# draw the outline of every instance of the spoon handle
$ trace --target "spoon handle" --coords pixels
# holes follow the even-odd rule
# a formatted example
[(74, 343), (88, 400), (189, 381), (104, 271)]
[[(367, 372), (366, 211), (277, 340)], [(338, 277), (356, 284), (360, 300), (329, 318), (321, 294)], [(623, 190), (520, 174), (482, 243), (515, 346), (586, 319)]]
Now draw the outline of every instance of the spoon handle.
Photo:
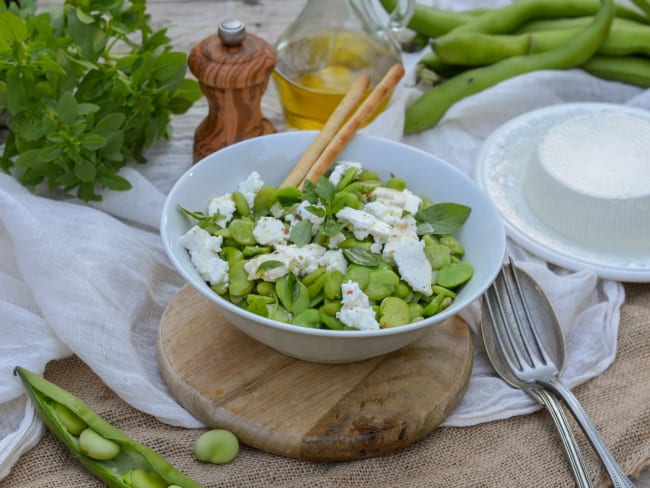
[(538, 381), (539, 383), (550, 389), (564, 401), (580, 426), (603, 463), (613, 484), (614, 488), (634, 488), (634, 485), (626, 475), (609, 450), (590, 419), (580, 403), (570, 390), (558, 378), (554, 377)]
[(545, 389), (531, 389), (527, 391), (535, 400), (546, 408), (551, 416), (562, 439), (563, 445), (579, 488), (589, 488), (593, 486), (587, 474), (583, 456), (562, 408), (559, 400), (553, 393)]

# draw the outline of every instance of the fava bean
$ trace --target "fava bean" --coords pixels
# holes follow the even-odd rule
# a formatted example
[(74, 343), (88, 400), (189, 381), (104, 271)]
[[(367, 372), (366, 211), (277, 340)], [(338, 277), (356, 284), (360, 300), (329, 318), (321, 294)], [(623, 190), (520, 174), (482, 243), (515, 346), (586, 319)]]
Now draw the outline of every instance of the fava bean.
[(285, 186), (275, 191), (271, 199), (271, 204), (277, 202), (284, 206), (290, 206), (301, 201), (302, 192), (297, 187), (293, 186)]
[(265, 186), (258, 191), (254, 199), (253, 210), (256, 214), (265, 215), (269, 212), (272, 205), (272, 199), (277, 189), (277, 188), (270, 186)]
[(257, 283), (256, 287), (257, 293), (264, 296), (269, 296), (273, 294), (275, 288), (273, 283), (269, 282), (261, 281), (261, 280)]
[(235, 206), (236, 211), (241, 217), (249, 216), (250, 212), (250, 208), (247, 200), (245, 196), (240, 191), (236, 191), (232, 193), (231, 197)]
[(79, 435), (79, 446), (82, 453), (96, 460), (102, 460), (104, 461), (112, 459), (118, 455), (120, 451), (120, 448), (118, 444), (110, 440), (105, 438), (90, 428), (85, 428)]
[(444, 267), (437, 271), (435, 279), (437, 284), (446, 288), (455, 288), (468, 281), (473, 274), (473, 268), (468, 262), (461, 262), (457, 263), (452, 263)]
[(339, 211), (345, 207), (350, 207), (359, 210), (363, 208), (363, 204), (357, 194), (346, 190), (336, 193), (334, 200), (332, 204), (332, 213), (336, 214)]
[(342, 307), (342, 302), (338, 299), (331, 300), (326, 300), (321, 308), (326, 313), (330, 316), (336, 316), (336, 314)]
[(340, 300), (341, 296), (341, 285), (344, 278), (344, 274), (339, 270), (335, 270), (327, 273), (325, 282), (323, 288), (325, 298), (329, 300)]
[(402, 299), (395, 297), (386, 297), (381, 303), (379, 310), (379, 323), (381, 328), (388, 328), (408, 323), (410, 320), (410, 314), (409, 305)]
[(403, 178), (395, 177), (391, 177), (386, 181), (385, 186), (385, 187), (394, 189), (402, 191), (406, 188), (406, 182)]
[(357, 283), (362, 290), (366, 288), (369, 282), (370, 278), (370, 271), (368, 268), (356, 265), (350, 265), (348, 268), (348, 272), (344, 275), (343, 282), (353, 281)]
[(228, 226), (229, 231), (230, 229), (231, 237), (241, 246), (255, 246), (256, 241), (253, 235), (253, 230), (255, 226), (254, 222), (248, 220), (238, 219), (233, 219)]
[(431, 245), (426, 245), (424, 248), (424, 253), (432, 268), (432, 269), (436, 270), (441, 268), (451, 262), (451, 257), (450, 255), (451, 251), (449, 247), (444, 245), (438, 244), (433, 244)]
[(409, 311), (410, 322), (412, 322), (423, 316), (423, 306), (418, 303), (408, 303)]
[(55, 403), (54, 409), (59, 419), (68, 432), (74, 436), (78, 436), (81, 432), (87, 428), (87, 423), (85, 422), (64, 405), (60, 403)]
[(351, 167), (346, 169), (341, 179), (336, 188), (337, 192), (339, 192), (342, 190), (355, 179), (357, 175), (358, 169), (353, 167)]
[(450, 235), (446, 235), (441, 237), (439, 241), (441, 245), (446, 246), (449, 250), (450, 254), (455, 256), (460, 257), (464, 256), (464, 249), (462, 245), (458, 239)]
[(317, 278), (314, 282), (307, 286), (310, 298), (314, 298), (318, 296), (322, 292), (327, 275), (323, 274)]
[(380, 269), (369, 273), (369, 280), (367, 285), (364, 290), (369, 299), (376, 301), (380, 301), (393, 294), (400, 280), (397, 274), (390, 270)]
[(334, 316), (324, 311), (324, 306), (319, 309), (321, 322), (328, 328), (332, 330), (343, 330), (346, 328), (344, 324)]
[(122, 477), (126, 484), (132, 488), (168, 488), (168, 486), (164, 479), (159, 475), (157, 473), (138, 468), (129, 471), (123, 474)]
[(232, 462), (239, 452), (239, 442), (236, 436), (229, 431), (222, 429), (213, 429), (202, 434), (197, 440), (194, 447), (195, 455), (199, 461), (208, 462), (215, 464), (224, 464)]
[(321, 321), (320, 315), (319, 311), (313, 308), (310, 308), (293, 317), (291, 324), (311, 328), (319, 328)]
[(401, 281), (396, 285), (394, 292), (394, 296), (395, 296), (402, 299), (407, 299), (411, 293), (411, 289), (410, 288), (405, 282)]
[(286, 310), (294, 314), (298, 314), (307, 309), (310, 303), (310, 297), (309, 292), (306, 286), (296, 278), (294, 274), (290, 273), (278, 279), (275, 286), (275, 291), (278, 298)]

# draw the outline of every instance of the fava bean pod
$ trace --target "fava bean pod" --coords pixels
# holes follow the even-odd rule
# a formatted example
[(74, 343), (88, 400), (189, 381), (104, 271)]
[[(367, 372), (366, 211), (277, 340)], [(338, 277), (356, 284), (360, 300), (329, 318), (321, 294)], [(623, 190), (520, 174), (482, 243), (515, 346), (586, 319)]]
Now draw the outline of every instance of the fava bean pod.
[(85, 403), (68, 392), (43, 378), (21, 367), (16, 367), (15, 372), (21, 379), (40, 419), (44, 422), (54, 435), (64, 443), (85, 468), (112, 488), (202, 488), (200, 484), (193, 481), (181, 473), (155, 451), (133, 440), (107, 422), (90, 409)]

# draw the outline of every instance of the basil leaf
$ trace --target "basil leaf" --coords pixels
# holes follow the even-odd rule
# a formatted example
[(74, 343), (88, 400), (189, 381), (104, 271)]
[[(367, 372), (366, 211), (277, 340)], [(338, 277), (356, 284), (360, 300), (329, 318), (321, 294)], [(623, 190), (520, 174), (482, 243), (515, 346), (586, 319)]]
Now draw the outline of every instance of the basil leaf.
[(316, 192), (318, 196), (321, 200), (325, 206), (329, 207), (334, 199), (335, 191), (336, 191), (334, 185), (330, 182), (328, 178), (323, 176), (319, 178), (316, 184)]
[(376, 266), (380, 261), (380, 256), (367, 250), (360, 247), (343, 248), (343, 252), (345, 256), (351, 263), (369, 267)]
[(311, 242), (312, 233), (311, 224), (308, 220), (301, 220), (295, 224), (291, 227), (290, 236), (290, 240), (295, 243), (298, 247), (302, 247), (310, 242)]
[(332, 237), (342, 231), (346, 223), (337, 221), (329, 217), (319, 228), (319, 232), (323, 235), (328, 237)]
[(305, 210), (318, 217), (325, 217), (326, 213), (326, 210), (322, 207), (317, 206), (313, 205), (305, 206)]
[(266, 260), (259, 265), (257, 269), (257, 272), (265, 271), (273, 269), (284, 266), (285, 263), (281, 261), (277, 260)]
[(417, 212), (415, 218), (419, 225), (418, 227), (420, 231), (431, 230), (423, 233), (441, 235), (451, 234), (462, 227), (469, 216), (471, 211), (470, 207), (461, 204), (453, 203), (439, 203), (425, 208)]

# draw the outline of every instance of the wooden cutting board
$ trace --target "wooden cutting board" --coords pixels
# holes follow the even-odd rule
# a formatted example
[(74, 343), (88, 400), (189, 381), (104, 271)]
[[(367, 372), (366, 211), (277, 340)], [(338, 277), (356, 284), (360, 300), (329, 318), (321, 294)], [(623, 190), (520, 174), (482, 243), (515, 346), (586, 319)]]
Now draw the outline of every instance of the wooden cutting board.
[(208, 426), (225, 428), (235, 433), (243, 444), (287, 457), (324, 461), (344, 461), (388, 454), (411, 444), (429, 434), (449, 415), (464, 393), (471, 372), (473, 348), (470, 332), (466, 323), (456, 316), (449, 319), (412, 345), (387, 355), (349, 364), (317, 364), (290, 358), (246, 336), (223, 318), (214, 304), (187, 284), (170, 303), (161, 321), (157, 346), (160, 369), (171, 392), (185, 408)]

